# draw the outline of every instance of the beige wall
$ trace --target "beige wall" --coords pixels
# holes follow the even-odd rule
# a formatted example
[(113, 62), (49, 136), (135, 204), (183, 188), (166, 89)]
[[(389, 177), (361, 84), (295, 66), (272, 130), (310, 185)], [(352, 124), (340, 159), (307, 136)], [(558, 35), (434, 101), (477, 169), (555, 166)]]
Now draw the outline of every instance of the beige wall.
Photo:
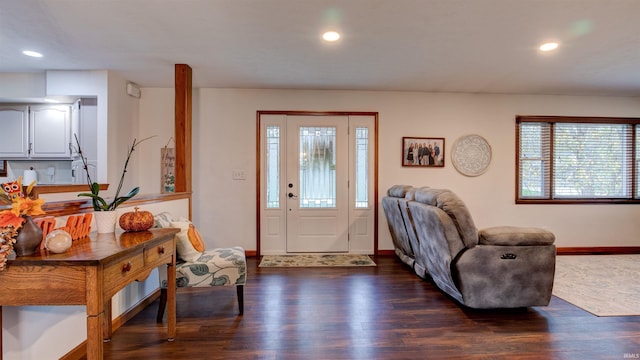
[[(200, 89), (194, 103), (194, 163), (194, 186), (193, 219), (211, 246), (241, 245), (250, 250), (256, 249), (255, 180), (256, 110), (379, 111), (379, 183), (380, 197), (390, 185), (402, 183), (418, 186), (448, 187), (458, 193), (470, 207), (479, 228), (497, 225), (516, 225), (545, 227), (556, 233), (558, 247), (588, 246), (639, 246), (640, 241), (636, 235), (640, 230), (640, 207), (633, 205), (515, 205), (515, 114), (640, 117), (640, 98), (512, 95), (491, 95), (397, 92), (260, 90)], [(466, 134), (478, 134), (486, 138), (492, 147), (493, 159), (487, 172), (479, 177), (466, 177), (457, 172), (451, 163), (449, 154), (455, 139)], [(445, 167), (428, 169), (403, 168), (400, 163), (401, 140), (402, 136), (445, 137)], [(143, 89), (140, 113), (141, 129), (155, 129), (167, 139), (173, 132), (173, 89)], [(151, 161), (140, 164), (143, 174), (153, 174), (140, 180), (146, 192), (159, 192), (159, 149), (152, 149)], [(379, 249), (392, 249), (392, 244), (381, 208), (379, 214)], [(231, 180), (234, 168), (246, 171), (247, 180)]]

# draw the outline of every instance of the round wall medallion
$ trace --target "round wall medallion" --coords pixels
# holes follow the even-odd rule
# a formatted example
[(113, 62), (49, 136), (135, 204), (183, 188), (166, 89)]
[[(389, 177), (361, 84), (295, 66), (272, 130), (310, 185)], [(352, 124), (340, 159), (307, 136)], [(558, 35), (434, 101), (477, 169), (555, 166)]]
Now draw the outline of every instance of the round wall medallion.
[(491, 148), (487, 141), (482, 137), (478, 135), (467, 135), (457, 139), (453, 146), (451, 158), (454, 166), (461, 174), (468, 176), (478, 176), (484, 173), (487, 169), (491, 161)]

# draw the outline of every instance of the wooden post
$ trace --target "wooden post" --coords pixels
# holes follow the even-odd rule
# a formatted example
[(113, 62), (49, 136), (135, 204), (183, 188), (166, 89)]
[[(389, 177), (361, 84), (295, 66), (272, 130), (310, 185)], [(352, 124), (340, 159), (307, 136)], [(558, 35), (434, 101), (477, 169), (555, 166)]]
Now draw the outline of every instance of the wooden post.
[[(192, 69), (187, 64), (175, 64), (175, 125), (174, 136), (176, 144), (175, 157), (175, 179), (174, 192), (192, 192)], [(192, 217), (191, 197), (189, 200), (189, 219), (193, 218)]]
[(175, 64), (175, 134), (174, 136), (176, 144), (175, 181), (175, 192), (192, 192), (192, 71), (191, 67), (185, 64)]

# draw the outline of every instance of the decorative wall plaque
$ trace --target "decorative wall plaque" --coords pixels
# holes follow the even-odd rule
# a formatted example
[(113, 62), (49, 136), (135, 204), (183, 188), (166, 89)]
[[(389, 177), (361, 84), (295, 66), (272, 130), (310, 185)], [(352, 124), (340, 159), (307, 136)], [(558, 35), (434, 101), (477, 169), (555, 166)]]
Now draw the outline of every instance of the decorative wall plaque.
[(452, 162), (455, 168), (462, 174), (468, 176), (478, 176), (484, 173), (487, 169), (491, 161), (491, 148), (487, 141), (482, 137), (478, 135), (467, 135), (457, 139), (453, 146), (451, 157)]

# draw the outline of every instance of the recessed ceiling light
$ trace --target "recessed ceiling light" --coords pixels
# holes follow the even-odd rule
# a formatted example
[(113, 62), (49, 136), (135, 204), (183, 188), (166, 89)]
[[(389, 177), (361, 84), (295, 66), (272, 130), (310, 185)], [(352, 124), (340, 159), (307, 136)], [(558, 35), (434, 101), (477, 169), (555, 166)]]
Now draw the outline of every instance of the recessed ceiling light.
[(554, 50), (558, 48), (559, 44), (556, 42), (550, 42), (540, 45), (539, 50), (545, 52)]
[(339, 33), (334, 31), (328, 31), (323, 34), (322, 37), (324, 40), (330, 42), (334, 42), (340, 39), (340, 37), (341, 37)]
[(26, 51), (21, 52), (25, 55), (32, 57), (42, 57), (44, 56), (40, 53), (35, 51), (28, 50), (24, 50)]

